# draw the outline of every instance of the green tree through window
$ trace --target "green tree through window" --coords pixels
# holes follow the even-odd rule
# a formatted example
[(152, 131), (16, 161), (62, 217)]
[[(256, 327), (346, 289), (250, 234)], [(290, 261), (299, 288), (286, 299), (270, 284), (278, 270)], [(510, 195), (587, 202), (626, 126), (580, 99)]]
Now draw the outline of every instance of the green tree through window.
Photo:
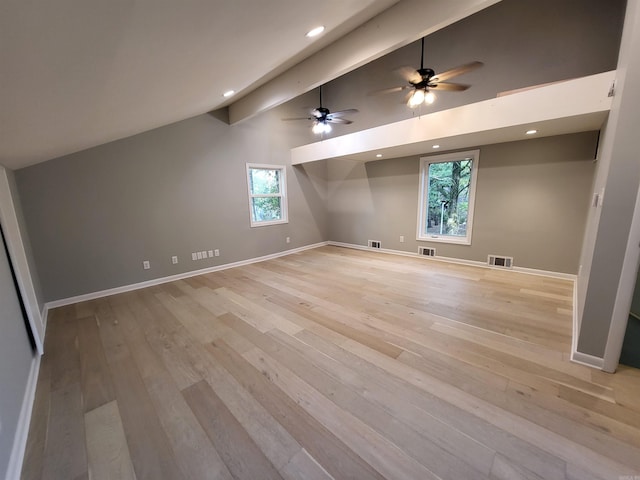
[(459, 243), (470, 243), (471, 224), (473, 208), (473, 197), (477, 167), (477, 152), (463, 152), (459, 154), (448, 154), (440, 156), (422, 158), (421, 179), (421, 203), (418, 236), (418, 240), (448, 241)]
[(469, 199), (468, 195), (471, 177), (472, 161), (468, 160), (453, 161), (429, 164), (429, 200), (427, 226), (427, 232), (448, 235), (465, 236), (466, 232)]
[(247, 171), (250, 202), (251, 218), (251, 226), (267, 225), (277, 223), (282, 223), (287, 222), (285, 188), (285, 171), (284, 167), (278, 166), (268, 166), (247, 164)]

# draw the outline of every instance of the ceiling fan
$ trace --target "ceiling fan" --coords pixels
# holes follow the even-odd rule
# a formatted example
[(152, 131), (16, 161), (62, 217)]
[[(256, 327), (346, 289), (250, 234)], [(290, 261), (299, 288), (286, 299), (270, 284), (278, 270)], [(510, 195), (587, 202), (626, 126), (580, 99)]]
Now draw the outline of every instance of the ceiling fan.
[(421, 40), (421, 55), (420, 68), (416, 70), (411, 67), (401, 67), (397, 71), (410, 85), (397, 86), (373, 92), (374, 95), (399, 92), (410, 89), (406, 99), (408, 107), (414, 108), (423, 103), (431, 104), (436, 99), (433, 90), (442, 91), (465, 91), (471, 86), (457, 83), (450, 83), (445, 81), (452, 78), (469, 72), (483, 66), (482, 62), (476, 61), (465, 64), (437, 74), (433, 69), (424, 67), (424, 36)]
[(300, 120), (313, 120), (312, 132), (318, 134), (329, 133), (332, 129), (330, 124), (350, 124), (354, 122), (343, 117), (350, 114), (358, 113), (358, 109), (349, 109), (333, 112), (322, 106), (322, 86), (319, 87), (319, 100), (320, 106), (310, 111), (310, 116), (304, 117), (284, 118), (283, 121)]

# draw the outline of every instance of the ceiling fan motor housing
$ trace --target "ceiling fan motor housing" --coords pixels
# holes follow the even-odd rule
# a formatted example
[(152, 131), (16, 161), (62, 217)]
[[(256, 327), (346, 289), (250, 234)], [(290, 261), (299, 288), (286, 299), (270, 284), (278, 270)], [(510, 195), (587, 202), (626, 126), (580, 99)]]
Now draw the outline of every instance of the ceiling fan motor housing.
[(423, 79), (429, 79), (435, 76), (435, 72), (433, 69), (429, 68), (422, 68), (417, 71), (421, 75)]
[(326, 118), (330, 113), (329, 109), (323, 107), (319, 107), (315, 109), (314, 109), (312, 113), (315, 118), (319, 120), (323, 119), (327, 119)]
[(435, 76), (435, 71), (430, 68), (420, 68), (417, 72), (422, 77), (421, 81), (416, 83), (412, 83), (413, 86), (418, 89), (422, 89), (426, 88), (430, 86), (431, 79)]

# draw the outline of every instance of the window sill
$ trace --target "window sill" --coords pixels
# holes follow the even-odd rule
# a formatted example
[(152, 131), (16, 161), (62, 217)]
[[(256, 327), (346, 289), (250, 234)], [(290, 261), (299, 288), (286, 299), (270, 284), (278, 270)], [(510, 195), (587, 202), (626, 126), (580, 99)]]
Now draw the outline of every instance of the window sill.
[(428, 235), (430, 236), (420, 236), (416, 237), (416, 241), (421, 241), (441, 243), (455, 244), (464, 245), (471, 245), (471, 238), (465, 237), (452, 237), (444, 235), (432, 235), (434, 236)]
[(252, 228), (257, 227), (261, 227), (275, 225), (284, 224), (288, 223), (288, 219), (283, 220), (268, 221), (260, 222), (251, 222), (250, 227)]

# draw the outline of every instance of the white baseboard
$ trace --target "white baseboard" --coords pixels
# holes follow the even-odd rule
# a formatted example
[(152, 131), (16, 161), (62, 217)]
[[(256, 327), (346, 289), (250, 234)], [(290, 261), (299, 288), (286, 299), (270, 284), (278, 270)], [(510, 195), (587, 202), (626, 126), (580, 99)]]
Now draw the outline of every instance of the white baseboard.
[(573, 318), (572, 339), (570, 360), (576, 363), (584, 365), (593, 368), (602, 370), (604, 366), (604, 359), (602, 358), (580, 352), (577, 349), (579, 332), (578, 303), (578, 283), (577, 279), (574, 283), (573, 296)]
[(255, 263), (285, 256), (315, 248), (328, 245), (330, 242), (321, 242), (309, 245), (267, 255), (225, 264), (218, 265), (206, 268), (154, 279), (148, 281), (136, 283), (67, 298), (47, 302), (45, 306), (46, 313), (51, 309), (104, 297), (136, 290), (204, 274)]
[(604, 363), (604, 359), (599, 357), (594, 356), (573, 350), (571, 353), (571, 361), (587, 366), (598, 369), (602, 370)]
[(577, 281), (577, 275), (561, 272), (556, 272), (536, 269), (523, 267), (513, 266), (512, 270), (517, 272), (522, 273), (541, 276), (560, 279), (569, 280), (575, 282)]
[(21, 472), (25, 453), (32, 413), (40, 365), (41, 357), (37, 352), (32, 361), (21, 409), (19, 416), (11, 454), (5, 478), (5, 480), (19, 480)]
[(575, 282), (577, 277), (573, 274), (569, 274), (561, 272), (556, 272), (515, 266), (511, 269), (507, 269), (499, 267), (490, 266), (486, 262), (463, 259), (451, 257), (437, 257), (422, 256), (417, 253), (381, 248), (373, 248), (363, 245), (354, 244), (332, 241), (328, 241), (329, 245), (368, 251), (373, 251), (381, 253), (420, 258), (429, 261), (435, 261), (453, 263), (505, 271), (511, 271), (528, 274), (568, 280)]
[(410, 257), (419, 258), (429, 261), (437, 261), (462, 264), (481, 267), (488, 266), (483, 262), (459, 259), (450, 257), (434, 257), (422, 256), (416, 253), (390, 249), (378, 248), (372, 248), (365, 245), (353, 244), (341, 242), (329, 241), (328, 245), (373, 252)]

